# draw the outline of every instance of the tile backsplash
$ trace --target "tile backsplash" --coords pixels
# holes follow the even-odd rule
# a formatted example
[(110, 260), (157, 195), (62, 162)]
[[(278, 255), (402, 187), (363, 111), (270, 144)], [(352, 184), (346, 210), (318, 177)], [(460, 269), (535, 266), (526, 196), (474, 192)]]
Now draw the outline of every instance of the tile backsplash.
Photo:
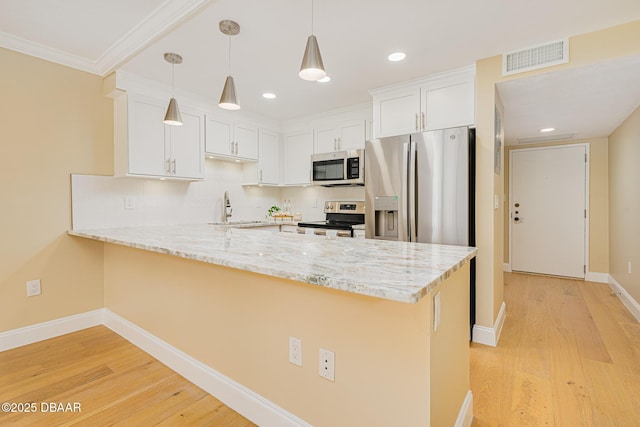
[(189, 224), (221, 221), (223, 193), (228, 190), (233, 212), (232, 220), (257, 220), (264, 219), (269, 208), (274, 205), (284, 207), (284, 200), (290, 200), (291, 211), (301, 213), (304, 220), (324, 220), (323, 205), (325, 200), (364, 200), (364, 188), (320, 187), (242, 187), (242, 164), (211, 159), (205, 162), (205, 180), (194, 182), (87, 175), (72, 175), (72, 223), (74, 229), (85, 229), (151, 225)]

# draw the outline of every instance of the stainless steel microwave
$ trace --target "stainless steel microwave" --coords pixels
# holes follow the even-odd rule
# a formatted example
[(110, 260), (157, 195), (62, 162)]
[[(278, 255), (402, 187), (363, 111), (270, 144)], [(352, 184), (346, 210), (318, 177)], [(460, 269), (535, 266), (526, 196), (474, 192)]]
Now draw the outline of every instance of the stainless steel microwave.
[(312, 184), (316, 185), (329, 186), (360, 186), (364, 185), (364, 149), (357, 149), (356, 150), (340, 151), (327, 153), (315, 154), (311, 155)]

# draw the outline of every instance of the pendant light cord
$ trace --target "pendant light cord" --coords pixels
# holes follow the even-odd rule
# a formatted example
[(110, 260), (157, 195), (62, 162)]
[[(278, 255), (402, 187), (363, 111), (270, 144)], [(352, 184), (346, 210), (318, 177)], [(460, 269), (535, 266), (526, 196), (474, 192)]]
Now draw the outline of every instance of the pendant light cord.
[(175, 98), (175, 93), (174, 74), (175, 65), (176, 64), (172, 63), (172, 98)]
[(231, 72), (231, 36), (228, 36), (228, 46), (229, 44), (228, 53), (228, 63), (229, 75), (233, 74)]
[(312, 5), (311, 3), (312, 8), (311, 13), (312, 20), (311, 21), (311, 34), (314, 35), (314, 2), (315, 1), (311, 0)]

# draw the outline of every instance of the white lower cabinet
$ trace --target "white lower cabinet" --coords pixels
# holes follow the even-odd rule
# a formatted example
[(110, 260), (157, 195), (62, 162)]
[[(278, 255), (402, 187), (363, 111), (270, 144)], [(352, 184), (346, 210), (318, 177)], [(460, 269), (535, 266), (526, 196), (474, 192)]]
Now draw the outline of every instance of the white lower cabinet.
[(280, 225), (280, 231), (282, 232), (293, 233), (297, 233), (297, 225), (293, 225), (284, 224)]
[(180, 106), (183, 122), (183, 126), (170, 126), (163, 123), (167, 101), (130, 93), (117, 96), (114, 101), (114, 127), (115, 149), (114, 158), (116, 175), (123, 176), (155, 177), (177, 179), (191, 179), (196, 180), (204, 178), (204, 117), (203, 113), (185, 106)]
[(287, 134), (284, 139), (284, 173), (283, 180), (285, 185), (306, 185), (311, 183), (311, 157), (314, 147), (314, 134), (313, 130), (308, 130), (299, 132)]

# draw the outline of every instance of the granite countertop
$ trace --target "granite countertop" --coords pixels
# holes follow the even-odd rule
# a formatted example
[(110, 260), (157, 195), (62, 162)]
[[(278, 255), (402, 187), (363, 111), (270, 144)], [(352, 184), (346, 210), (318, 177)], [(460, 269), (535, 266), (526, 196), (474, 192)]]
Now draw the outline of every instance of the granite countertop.
[(92, 239), (170, 255), (298, 281), (324, 287), (406, 303), (416, 303), (434, 287), (475, 256), (477, 249), (468, 247), (344, 238), (328, 239), (324, 237), (291, 233), (265, 232), (249, 228), (203, 224), (197, 225), (156, 226), (69, 231), (70, 235)]

